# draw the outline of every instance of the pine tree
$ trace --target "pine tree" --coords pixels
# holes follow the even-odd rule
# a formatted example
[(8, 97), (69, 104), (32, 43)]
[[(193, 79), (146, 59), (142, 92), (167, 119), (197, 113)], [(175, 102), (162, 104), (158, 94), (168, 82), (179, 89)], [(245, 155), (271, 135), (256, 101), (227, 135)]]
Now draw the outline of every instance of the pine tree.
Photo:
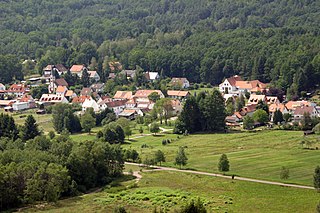
[(283, 122), (284, 121), (282, 112), (281, 111), (277, 109), (274, 113), (273, 123), (277, 124)]
[(226, 154), (222, 154), (219, 160), (218, 168), (220, 172), (221, 171), (224, 172), (229, 171), (230, 164), (229, 166), (229, 161)]
[(28, 115), (24, 124), (22, 135), (22, 139), (25, 141), (32, 139), (39, 135), (40, 135), (40, 130), (39, 132), (38, 125), (37, 126), (36, 121), (32, 115)]
[(86, 69), (82, 72), (81, 80), (82, 84), (84, 87), (88, 87), (90, 83), (90, 79), (89, 74)]

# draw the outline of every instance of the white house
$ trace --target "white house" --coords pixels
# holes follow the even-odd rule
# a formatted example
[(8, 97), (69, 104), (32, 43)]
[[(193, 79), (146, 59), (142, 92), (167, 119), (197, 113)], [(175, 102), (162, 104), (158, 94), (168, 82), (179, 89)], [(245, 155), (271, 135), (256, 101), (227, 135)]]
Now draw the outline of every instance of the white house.
[(186, 88), (190, 87), (190, 82), (186, 79), (188, 78), (178, 78), (174, 77), (176, 78), (172, 78), (171, 82), (170, 82), (172, 86), (177, 86), (181, 88)]
[(12, 108), (14, 111), (18, 111), (22, 110), (29, 109), (29, 103), (27, 102), (17, 102), (12, 104)]
[(305, 113), (307, 113), (309, 114), (311, 118), (319, 117), (320, 115), (320, 113), (315, 106), (300, 106), (296, 108), (293, 114), (293, 119), (294, 121), (299, 122), (303, 119)]
[(145, 78), (149, 81), (153, 81), (151, 82), (158, 80), (160, 77), (158, 73), (159, 72), (147, 72), (145, 74)]
[(148, 97), (148, 96), (154, 92), (158, 93), (160, 97), (160, 98), (164, 98), (165, 97), (161, 90), (140, 90), (136, 91), (136, 92), (134, 96), (136, 98), (136, 102), (140, 102), (149, 103), (150, 101)]
[(70, 72), (73, 74), (77, 74), (81, 79), (83, 71), (85, 71), (85, 69), (88, 73), (88, 70), (86, 66), (84, 65), (73, 65), (70, 70)]
[(119, 114), (125, 109), (126, 105), (125, 106), (126, 100), (116, 100), (118, 101), (107, 102), (102, 105), (100, 105), (100, 107), (102, 110), (106, 108), (111, 109), (109, 110), (113, 110), (117, 117), (118, 117)]
[(82, 105), (82, 111), (86, 111), (87, 109), (92, 108), (94, 112), (99, 112), (100, 110), (99, 106), (95, 100), (93, 99), (85, 99), (85, 100)]
[(96, 82), (100, 81), (100, 77), (98, 73), (96, 72), (98, 71), (88, 71), (89, 77), (89, 78), (94, 80)]
[(47, 103), (47, 104), (64, 103), (69, 103), (67, 99), (63, 96), (65, 95), (51, 94), (43, 94), (40, 99), (39, 102), (43, 104)]
[(226, 93), (227, 90), (227, 93), (237, 93), (238, 91), (237, 87), (236, 86), (236, 82), (238, 81), (242, 81), (241, 77), (237, 75), (234, 76), (226, 79), (219, 85), (219, 89), (221, 93)]

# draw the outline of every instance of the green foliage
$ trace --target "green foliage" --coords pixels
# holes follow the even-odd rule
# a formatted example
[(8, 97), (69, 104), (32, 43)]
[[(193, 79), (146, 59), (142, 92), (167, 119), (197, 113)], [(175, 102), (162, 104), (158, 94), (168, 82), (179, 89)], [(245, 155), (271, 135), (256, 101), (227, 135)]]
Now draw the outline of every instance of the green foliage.
[(160, 95), (156, 92), (152, 92), (148, 97), (148, 99), (155, 103), (159, 100), (160, 100)]
[(273, 123), (277, 124), (283, 122), (284, 121), (282, 112), (281, 111), (277, 109), (274, 113), (273, 122)]
[(36, 121), (32, 115), (28, 115), (25, 121), (23, 128), (22, 135), (22, 139), (25, 141), (32, 139), (39, 135), (40, 135), (40, 130), (39, 132), (38, 125), (37, 126)]
[(85, 132), (89, 132), (90, 135), (90, 133), (92, 128), (95, 127), (96, 123), (96, 121), (94, 117), (88, 112), (84, 112), (86, 113), (81, 117), (81, 126), (84, 130)]
[(246, 115), (243, 119), (243, 128), (249, 130), (253, 129), (254, 125), (254, 121), (252, 117), (248, 115)]
[(158, 150), (155, 152), (154, 159), (156, 164), (159, 163), (160, 163), (160, 167), (161, 166), (161, 162), (165, 162), (166, 161), (164, 153), (160, 150)]
[(40, 99), (43, 94), (47, 94), (49, 93), (48, 89), (48, 85), (44, 84), (40, 85), (36, 87), (33, 87), (30, 92), (33, 98), (38, 99)]
[(55, 137), (55, 132), (54, 131), (50, 131), (48, 134), (49, 138), (52, 139)]
[(52, 112), (54, 129), (59, 133), (60, 133), (65, 129), (70, 132), (72, 133), (81, 131), (81, 124), (79, 119), (78, 116), (74, 115), (74, 113), (72, 109), (72, 106), (67, 104), (57, 104), (53, 107)]
[(260, 109), (256, 110), (253, 114), (253, 120), (256, 122), (260, 122), (258, 123), (264, 124), (268, 122), (269, 120), (269, 119), (268, 115), (266, 111), (262, 109)]
[(204, 205), (201, 201), (202, 200), (198, 199), (197, 202), (194, 202), (193, 200), (180, 210), (180, 213), (205, 213), (207, 212)]
[(123, 206), (118, 206), (114, 208), (113, 213), (127, 213), (127, 212)]
[(18, 136), (18, 130), (15, 124), (14, 118), (6, 114), (1, 113), (0, 116), (0, 137), (7, 137), (12, 139), (16, 139)]
[(285, 180), (287, 180), (290, 176), (290, 174), (289, 169), (283, 166), (281, 169), (280, 175), (280, 179)]
[(314, 188), (318, 191), (320, 190), (320, 168), (318, 165), (315, 169), (313, 179)]
[(159, 132), (160, 132), (159, 124), (155, 122), (154, 122), (150, 124), (149, 130), (150, 132), (155, 134)]
[(181, 168), (181, 166), (185, 166), (187, 163), (188, 159), (184, 150), (184, 147), (179, 147), (179, 149), (176, 155), (175, 160), (175, 164), (180, 166), (180, 170)]
[(222, 154), (219, 160), (218, 166), (218, 170), (222, 172), (226, 172), (229, 171), (230, 165), (229, 166), (229, 161), (226, 154)]

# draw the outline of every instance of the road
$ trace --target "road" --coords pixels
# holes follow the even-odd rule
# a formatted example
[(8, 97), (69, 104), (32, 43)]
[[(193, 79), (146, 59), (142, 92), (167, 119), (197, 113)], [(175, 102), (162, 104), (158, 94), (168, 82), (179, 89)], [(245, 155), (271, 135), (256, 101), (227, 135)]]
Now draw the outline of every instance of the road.
[[(316, 188), (309, 186), (300, 185), (294, 184), (289, 184), (278, 182), (262, 180), (250, 178), (236, 176), (235, 175), (234, 180), (238, 180), (252, 182), (265, 184), (282, 186), (285, 187), (289, 187), (306, 189), (310, 189), (314, 190)], [(224, 178), (229, 179), (233, 179), (231, 178), (233, 177), (220, 174), (197, 171), (187, 170), (172, 168), (168, 167), (154, 166), (150, 166), (156, 170), (149, 170), (152, 171), (170, 171), (187, 173), (203, 175), (211, 176), (216, 177)], [(145, 165), (141, 164), (127, 162), (124, 164), (140, 166), (144, 166)], [(141, 178), (140, 176), (139, 181)]]

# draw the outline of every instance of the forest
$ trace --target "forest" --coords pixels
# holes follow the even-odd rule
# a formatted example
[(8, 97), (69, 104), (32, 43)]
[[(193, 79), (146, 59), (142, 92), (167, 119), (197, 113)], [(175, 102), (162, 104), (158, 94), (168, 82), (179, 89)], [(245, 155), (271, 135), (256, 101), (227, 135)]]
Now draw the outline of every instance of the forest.
[[(206, 1), (200, 0), (196, 4), (189, 0), (141, 0), (137, 1), (113, 0), (99, 0), (87, 1), (81, 0), (53, 1), (28, 0), (16, 1), (0, 1), (0, 18), (2, 23), (0, 27), (0, 50), (1, 70), (5, 70), (16, 60), (34, 59), (39, 63), (31, 69), (39, 71), (48, 64), (65, 64), (68, 68), (73, 64), (85, 64), (102, 73), (107, 71), (109, 61), (120, 61), (126, 69), (135, 69), (137, 65), (144, 70), (157, 71), (168, 77), (186, 77), (192, 82), (204, 82), (216, 85), (224, 78), (238, 73), (246, 79), (258, 79), (264, 82), (272, 82), (274, 86), (285, 91), (292, 96), (300, 95), (301, 91), (312, 91), (319, 86), (317, 81), (320, 77), (320, 39), (319, 34), (320, 2), (315, 0), (266, 0), (262, 1), (252, 0), (248, 1), (240, 0), (235, 1), (227, 0)], [(6, 73), (1, 73), (0, 79), (5, 83), (21, 78), (21, 72), (29, 69), (17, 65), (8, 77)]]

